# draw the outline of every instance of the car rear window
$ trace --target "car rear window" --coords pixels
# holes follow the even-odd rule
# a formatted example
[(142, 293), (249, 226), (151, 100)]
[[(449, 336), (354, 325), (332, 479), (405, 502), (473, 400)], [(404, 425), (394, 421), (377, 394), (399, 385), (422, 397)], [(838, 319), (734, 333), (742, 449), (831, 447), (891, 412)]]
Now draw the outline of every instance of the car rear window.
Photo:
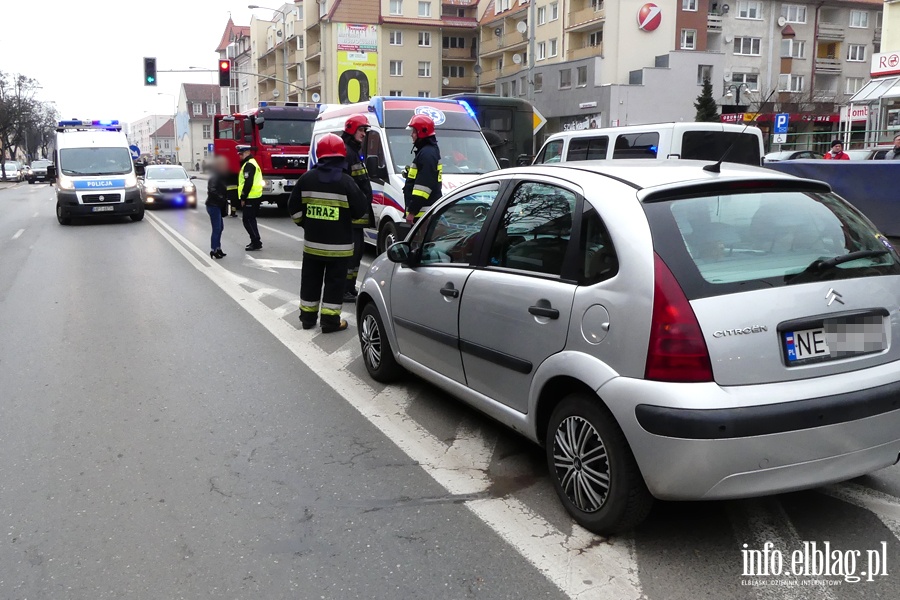
[[(743, 133), (716, 131), (684, 131), (682, 138), (682, 149), (681, 158), (686, 159), (716, 161), (724, 158), (725, 162), (746, 164), (757, 166), (761, 165), (761, 157), (759, 139), (751, 133)], [(786, 160), (790, 153), (782, 158)]]
[[(833, 193), (767, 190), (759, 192), (727, 193), (648, 203), (643, 204), (652, 229), (655, 250), (669, 267), (690, 299), (810, 282), (900, 274), (900, 258), (890, 244), (861, 213)], [(827, 267), (819, 262), (859, 251), (889, 251), (881, 255), (862, 258)]]

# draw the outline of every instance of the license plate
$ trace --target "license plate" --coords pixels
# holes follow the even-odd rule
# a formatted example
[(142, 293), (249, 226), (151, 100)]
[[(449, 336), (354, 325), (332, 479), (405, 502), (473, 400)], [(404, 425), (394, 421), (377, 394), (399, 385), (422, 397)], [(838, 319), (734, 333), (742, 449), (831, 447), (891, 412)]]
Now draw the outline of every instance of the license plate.
[(111, 212), (115, 209), (114, 208), (113, 206), (94, 206), (96, 207), (92, 207), (92, 212)]
[(883, 316), (870, 314), (838, 319), (833, 321), (827, 320), (818, 327), (782, 331), (782, 340), (788, 365), (795, 365), (840, 359), (867, 354), (882, 352), (887, 346), (887, 338), (883, 322)]
[(785, 343), (788, 360), (791, 362), (802, 361), (819, 357), (830, 356), (830, 352), (824, 328), (818, 328), (785, 333)]

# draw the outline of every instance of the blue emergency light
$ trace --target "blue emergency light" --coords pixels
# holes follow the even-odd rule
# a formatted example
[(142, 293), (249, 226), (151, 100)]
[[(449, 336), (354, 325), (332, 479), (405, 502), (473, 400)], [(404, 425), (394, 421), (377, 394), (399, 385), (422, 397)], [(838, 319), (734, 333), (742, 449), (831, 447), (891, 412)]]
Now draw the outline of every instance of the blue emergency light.
[(72, 129), (99, 129), (115, 131), (120, 131), (121, 127), (118, 120), (64, 120), (58, 122), (58, 129), (62, 130), (67, 128)]
[(473, 119), (477, 121), (477, 116), (475, 112), (470, 105), (466, 100), (457, 100), (458, 103), (463, 106), (466, 111)]

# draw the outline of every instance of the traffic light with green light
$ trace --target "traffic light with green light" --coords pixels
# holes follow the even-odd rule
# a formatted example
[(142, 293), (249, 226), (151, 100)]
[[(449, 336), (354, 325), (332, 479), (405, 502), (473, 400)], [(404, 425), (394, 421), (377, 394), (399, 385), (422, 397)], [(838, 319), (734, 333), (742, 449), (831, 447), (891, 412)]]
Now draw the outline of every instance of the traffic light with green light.
[(230, 87), (231, 83), (231, 60), (223, 59), (218, 62), (219, 82), (219, 87)]
[(144, 57), (144, 86), (157, 86), (157, 66), (155, 57)]

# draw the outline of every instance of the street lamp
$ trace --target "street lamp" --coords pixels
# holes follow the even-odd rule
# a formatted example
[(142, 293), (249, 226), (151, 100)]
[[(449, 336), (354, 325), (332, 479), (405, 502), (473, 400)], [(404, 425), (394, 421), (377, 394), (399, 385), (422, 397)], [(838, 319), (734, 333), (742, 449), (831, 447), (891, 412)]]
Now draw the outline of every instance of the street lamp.
[(732, 97), (733, 94), (735, 98), (735, 105), (740, 105), (740, 100), (741, 90), (745, 88), (750, 92), (750, 86), (746, 83), (740, 83), (742, 84), (728, 86), (726, 97)]
[(247, 6), (250, 9), (261, 9), (268, 10), (279, 13), (282, 18), (282, 34), (283, 56), (283, 79), (284, 101), (287, 101), (288, 97), (288, 57), (287, 40), (286, 21), (287, 13), (282, 9), (278, 9), (251, 4)]

